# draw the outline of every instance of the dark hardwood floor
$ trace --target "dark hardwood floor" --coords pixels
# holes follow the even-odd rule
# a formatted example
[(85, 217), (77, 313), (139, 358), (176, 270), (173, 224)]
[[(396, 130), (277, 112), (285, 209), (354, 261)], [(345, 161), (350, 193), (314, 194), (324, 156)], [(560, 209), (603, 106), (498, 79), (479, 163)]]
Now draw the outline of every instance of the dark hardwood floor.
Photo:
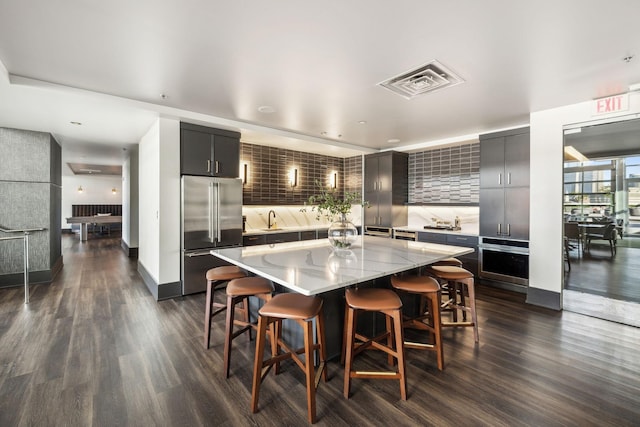
[[(80, 243), (75, 235), (63, 237), (65, 266), (53, 284), (32, 286), (31, 304), (24, 306), (22, 288), (0, 289), (0, 426), (186, 426), (219, 425), (294, 426), (306, 424), (305, 384), (302, 372), (289, 362), (278, 377), (269, 374), (262, 386), (258, 414), (249, 413), (253, 342), (240, 338), (235, 341), (230, 379), (224, 379), (222, 368), (223, 317), (215, 321), (211, 350), (202, 348), (204, 294), (160, 302), (154, 301), (136, 272), (136, 263), (123, 255), (117, 238), (99, 238)], [(640, 329), (568, 312), (556, 312), (525, 305), (522, 295), (480, 286), (478, 300), (480, 343), (475, 346), (472, 330), (444, 330), (445, 371), (437, 371), (434, 353), (408, 351), (408, 401), (400, 401), (397, 381), (354, 380), (350, 400), (342, 397), (343, 369), (336, 361), (329, 363), (329, 382), (320, 384), (317, 397), (318, 425), (553, 426), (631, 426), (640, 423)], [(371, 352), (357, 360), (362, 370), (383, 361), (383, 357)]]
[(565, 277), (564, 288), (618, 300), (640, 303), (640, 237), (626, 237), (622, 240), (618, 240), (615, 256), (611, 256), (610, 247), (606, 244), (593, 244), (589, 252), (583, 254), (576, 246), (569, 253), (571, 265), (570, 271), (565, 262)]

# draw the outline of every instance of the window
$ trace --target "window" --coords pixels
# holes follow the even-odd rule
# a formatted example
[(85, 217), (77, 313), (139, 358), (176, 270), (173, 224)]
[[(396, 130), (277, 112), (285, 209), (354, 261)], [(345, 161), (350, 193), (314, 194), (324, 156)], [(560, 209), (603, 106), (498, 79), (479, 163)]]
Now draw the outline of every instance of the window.
[(615, 211), (615, 203), (613, 194), (615, 190), (616, 160), (607, 159), (584, 162), (565, 162), (564, 175), (564, 213), (569, 215), (584, 216), (611, 216)]

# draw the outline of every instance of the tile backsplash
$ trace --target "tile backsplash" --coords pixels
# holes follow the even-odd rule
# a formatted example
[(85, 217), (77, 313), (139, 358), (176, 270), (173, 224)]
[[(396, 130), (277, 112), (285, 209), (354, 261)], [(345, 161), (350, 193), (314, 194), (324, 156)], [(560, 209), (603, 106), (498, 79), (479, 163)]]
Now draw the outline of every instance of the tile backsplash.
[(480, 143), (474, 143), (418, 152), (409, 154), (409, 204), (425, 204), (429, 203), (438, 204), (479, 204)]
[[(337, 191), (355, 191), (360, 192), (361, 186), (362, 165), (361, 155), (345, 159), (318, 154), (251, 144), (247, 143), (241, 143), (241, 172), (247, 164), (247, 181), (243, 188), (243, 205), (303, 205), (310, 196), (317, 193), (316, 181), (328, 186), (335, 175), (337, 178)], [(289, 185), (290, 175), (295, 168), (296, 186)]]

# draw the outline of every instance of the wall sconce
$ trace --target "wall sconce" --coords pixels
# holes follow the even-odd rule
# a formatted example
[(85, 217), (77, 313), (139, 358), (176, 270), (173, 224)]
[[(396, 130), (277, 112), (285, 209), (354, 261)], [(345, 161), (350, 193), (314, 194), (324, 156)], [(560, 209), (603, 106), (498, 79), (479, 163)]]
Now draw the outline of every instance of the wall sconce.
[(298, 172), (297, 168), (292, 168), (289, 172), (289, 183), (291, 187), (296, 187), (298, 184)]
[(247, 163), (243, 163), (241, 169), (241, 174), (242, 184), (244, 185), (248, 183), (248, 165)]
[(329, 183), (331, 188), (337, 188), (338, 177), (337, 172), (333, 171), (332, 172), (329, 177)]
[(111, 189), (113, 195), (114, 193), (114, 196), (117, 192), (117, 189), (115, 187)]
[(80, 194), (81, 193), (84, 191), (82, 187), (83, 186), (79, 186), (77, 190)]

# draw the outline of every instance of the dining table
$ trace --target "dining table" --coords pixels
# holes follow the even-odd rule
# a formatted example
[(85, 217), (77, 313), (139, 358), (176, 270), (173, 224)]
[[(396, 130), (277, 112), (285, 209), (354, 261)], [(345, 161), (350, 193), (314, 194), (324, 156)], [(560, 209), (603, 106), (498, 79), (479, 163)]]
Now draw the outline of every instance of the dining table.
[(245, 247), (233, 247), (210, 250), (212, 255), (264, 278), (268, 279), (281, 286), (280, 292), (296, 292), (305, 295), (318, 295), (323, 298), (327, 333), (327, 347), (329, 358), (340, 353), (344, 310), (344, 289), (353, 286), (364, 286), (387, 287), (391, 275), (416, 269), (447, 258), (460, 256), (473, 252), (473, 248), (394, 239), (365, 235), (359, 237), (349, 249), (334, 249), (328, 239), (323, 239), (270, 244)]

